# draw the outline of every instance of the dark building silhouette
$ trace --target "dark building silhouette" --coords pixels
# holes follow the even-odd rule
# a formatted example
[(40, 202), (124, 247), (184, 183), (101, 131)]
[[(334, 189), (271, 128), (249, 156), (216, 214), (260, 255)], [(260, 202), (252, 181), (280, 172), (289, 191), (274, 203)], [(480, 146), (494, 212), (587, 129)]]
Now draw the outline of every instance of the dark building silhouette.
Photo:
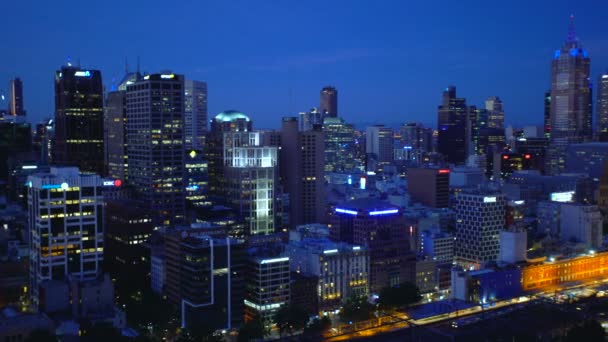
[(76, 166), (83, 172), (93, 172), (100, 175), (104, 174), (104, 151), (103, 102), (103, 92), (101, 72), (97, 70), (84, 69), (72, 66), (63, 66), (55, 74), (55, 136), (53, 150), (53, 164)]
[(456, 87), (450, 86), (443, 91), (442, 103), (438, 108), (438, 139), (437, 146), (438, 152), (444, 155), (446, 162), (456, 164), (461, 164), (466, 161), (467, 153), (467, 115), (468, 111), (465, 98), (456, 98)]
[(338, 117), (338, 92), (336, 88), (331, 86), (327, 86), (321, 89), (320, 96), (320, 110), (324, 117)]
[(597, 86), (597, 97), (596, 116), (597, 134), (599, 141), (603, 142), (608, 141), (608, 70), (598, 77)]
[(11, 80), (9, 86), (10, 93), (9, 96), (9, 106), (8, 111), (9, 115), (16, 116), (23, 116), (27, 114), (24, 109), (23, 92), (23, 84), (19, 77)]

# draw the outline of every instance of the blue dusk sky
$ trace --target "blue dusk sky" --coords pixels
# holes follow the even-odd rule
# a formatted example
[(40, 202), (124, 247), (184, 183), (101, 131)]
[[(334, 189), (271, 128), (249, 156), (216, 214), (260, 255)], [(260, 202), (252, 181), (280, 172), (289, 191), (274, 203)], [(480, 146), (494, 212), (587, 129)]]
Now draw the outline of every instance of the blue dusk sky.
[(318, 105), (320, 88), (332, 84), (339, 90), (339, 114), (349, 122), (395, 124), (408, 121), (418, 121), (434, 125), (442, 90), (449, 85), (455, 85), (459, 96), (466, 98), (469, 105), (481, 105), (486, 97), (497, 94), (504, 100), (507, 125), (541, 124), (543, 112), (543, 95), (550, 83), (550, 63), (554, 52), (565, 41), (570, 13), (574, 14), (577, 34), (591, 57), (593, 82), (608, 66), (608, 1), (515, 0), (509, 1), (387, 1), (288, 1), (229, 0), (199, 1), (41, 1), (3, 1), (2, 10), (3, 33), (0, 54), (0, 92), (7, 94), (9, 78), (17, 76), (23, 80), (25, 105), (30, 122), (53, 116), (53, 72), (70, 58), (85, 67), (100, 70), (107, 90), (124, 75), (125, 59), (133, 70), (139, 55), (141, 71), (152, 73), (166, 69), (209, 84), (209, 116), (226, 109), (237, 109), (251, 115), (256, 128), (278, 128), (282, 116), (293, 115)]

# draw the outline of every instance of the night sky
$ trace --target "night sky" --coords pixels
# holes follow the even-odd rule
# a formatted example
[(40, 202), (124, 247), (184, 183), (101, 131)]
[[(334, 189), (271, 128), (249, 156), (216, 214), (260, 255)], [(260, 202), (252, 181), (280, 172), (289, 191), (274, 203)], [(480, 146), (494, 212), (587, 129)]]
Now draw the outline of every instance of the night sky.
[(394, 124), (407, 121), (419, 121), (434, 125), (442, 90), (450, 84), (457, 85), (458, 95), (467, 98), (467, 103), (480, 106), (488, 95), (499, 95), (505, 103), (507, 124), (538, 124), (542, 123), (543, 93), (549, 88), (551, 59), (566, 37), (569, 15), (574, 12), (577, 33), (590, 55), (594, 83), (600, 71), (608, 69), (608, 1), (573, 1), (536, 0), (492, 1), (287, 1), (232, 1), (228, 0), (206, 1), (47, 1), (7, 0), (1, 5), (0, 92), (7, 94), (9, 78), (19, 76), (23, 79), (25, 105), (30, 122), (53, 116), (53, 72), (70, 57), (73, 62), (80, 60), (83, 67), (100, 69), (107, 90), (124, 75), (126, 57), (131, 70), (140, 56), (142, 71), (152, 73), (167, 69), (190, 78), (209, 82), (209, 116), (226, 109), (238, 109), (250, 115), (256, 128), (279, 127), (281, 116), (294, 115), (319, 104), (319, 90), (326, 85), (337, 86), (339, 93), (339, 114), (349, 122)]

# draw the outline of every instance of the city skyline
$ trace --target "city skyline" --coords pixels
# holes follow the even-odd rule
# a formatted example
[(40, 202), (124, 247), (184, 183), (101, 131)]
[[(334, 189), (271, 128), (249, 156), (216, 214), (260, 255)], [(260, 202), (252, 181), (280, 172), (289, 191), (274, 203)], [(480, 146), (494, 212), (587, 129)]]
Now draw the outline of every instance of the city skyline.
[[(104, 85), (108, 92), (124, 75), (126, 57), (131, 71), (135, 71), (138, 57), (142, 71), (152, 73), (168, 69), (192, 79), (207, 82), (209, 89), (209, 116), (234, 107), (253, 117), (258, 128), (279, 128), (281, 116), (294, 115), (318, 105), (318, 91), (329, 83), (340, 91), (340, 115), (348, 122), (358, 124), (384, 121), (388, 124), (417, 121), (434, 127), (442, 89), (454, 84), (468, 104), (481, 106), (488, 96), (498, 96), (503, 100), (506, 125), (542, 124), (543, 94), (550, 86), (550, 62), (554, 52), (566, 38), (569, 14), (574, 13), (577, 33), (592, 59), (591, 81), (608, 68), (608, 51), (604, 37), (608, 29), (600, 27), (603, 4), (579, 4), (569, 1), (548, 2), (540, 1), (533, 4), (498, 7), (481, 3), (459, 8), (392, 3), (369, 7), (355, 5), (345, 10), (337, 3), (321, 9), (319, 3), (300, 5), (251, 4), (240, 2), (225, 4), (178, 4), (173, 13), (181, 18), (178, 23), (169, 24), (162, 37), (144, 35), (139, 28), (148, 21), (163, 20), (166, 9), (154, 3), (140, 8), (136, 2), (114, 12), (112, 4), (90, 8), (95, 17), (80, 14), (78, 8), (67, 5), (40, 5), (30, 9), (24, 4), (8, 3), (8, 11), (17, 14), (6, 19), (23, 29), (5, 38), (4, 45), (14, 53), (0, 57), (0, 91), (8, 98), (8, 81), (19, 76), (24, 82), (24, 107), (28, 112), (28, 121), (36, 122), (53, 114), (52, 72), (71, 57), (72, 63), (80, 63), (84, 67), (102, 71)], [(311, 18), (325, 21), (328, 25), (295, 25)], [(221, 35), (213, 34), (215, 27), (222, 27)], [(224, 25), (227, 17), (238, 25)], [(535, 19), (541, 11), (543, 15), (542, 23)], [(49, 20), (64, 16), (70, 20)], [(165, 49), (158, 49), (158, 42), (163, 42)], [(72, 30), (81, 24), (84, 30)]]

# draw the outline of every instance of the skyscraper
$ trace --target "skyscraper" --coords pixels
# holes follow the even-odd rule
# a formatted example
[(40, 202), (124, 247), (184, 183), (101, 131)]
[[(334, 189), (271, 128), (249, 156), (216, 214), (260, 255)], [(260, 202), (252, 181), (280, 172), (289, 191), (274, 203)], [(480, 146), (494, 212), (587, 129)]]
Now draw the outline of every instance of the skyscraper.
[(252, 130), (252, 120), (245, 114), (235, 110), (228, 110), (218, 114), (211, 122), (211, 127), (206, 140), (206, 154), (208, 162), (209, 186), (210, 194), (221, 196), (223, 195), (224, 169), (224, 133), (229, 132), (246, 132)]
[(101, 72), (97, 70), (90, 70), (72, 66), (63, 66), (55, 74), (55, 139), (53, 149), (53, 164), (76, 166), (83, 172), (93, 172), (99, 174), (104, 174), (104, 147), (103, 92)]
[(355, 167), (354, 160), (355, 145), (354, 136), (354, 129), (352, 125), (347, 123), (342, 118), (331, 118), (329, 117), (324, 120), (323, 128), (325, 141), (325, 171), (329, 172), (350, 171)]
[(137, 72), (132, 73), (127, 73), (118, 86), (118, 90), (107, 93), (104, 122), (105, 144), (105, 153), (107, 172), (110, 177), (123, 180), (127, 180), (127, 174), (128, 162), (127, 153), (126, 106), (126, 86), (135, 82), (142, 76)]
[(323, 112), (324, 117), (338, 117), (338, 92), (336, 88), (331, 86), (327, 86), (321, 89), (320, 96), (320, 110), (322, 114)]
[(497, 96), (491, 96), (486, 99), (485, 104), (485, 109), (489, 112), (488, 121), (488, 127), (493, 128), (504, 129), (504, 114), (503, 103), (501, 99)]
[(443, 91), (442, 103), (438, 108), (438, 139), (437, 146), (438, 152), (444, 155), (445, 159), (448, 163), (461, 164), (465, 162), (467, 155), (466, 151), (467, 141), (467, 108), (465, 99), (456, 97), (456, 86), (450, 86)]
[(473, 266), (478, 269), (482, 264), (497, 260), (499, 253), (499, 234), (505, 225), (505, 200), (503, 195), (496, 194), (474, 193), (459, 193), (456, 197), (455, 212), (456, 210), (456, 227), (455, 258), (457, 263), (467, 267)]
[(365, 140), (366, 144), (366, 153), (374, 155), (379, 164), (389, 164), (393, 162), (393, 151), (394, 147), (393, 138), (393, 131), (390, 127), (386, 127), (382, 125), (374, 125), (366, 128), (366, 136)]
[(608, 141), (608, 70), (599, 76), (597, 83), (597, 97), (596, 116), (597, 134), (599, 141)]
[(323, 133), (321, 126), (317, 125), (311, 130), (302, 132), (298, 131), (298, 117), (284, 117), (282, 120), (280, 160), (280, 175), (284, 191), (289, 194), (290, 204), (290, 225), (294, 227), (301, 224), (314, 223), (322, 223), (325, 219), (326, 206), (324, 173), (325, 147)]
[(270, 234), (275, 231), (276, 198), (275, 193), (277, 178), (277, 146), (261, 146), (260, 132), (224, 132), (224, 168), (225, 183), (222, 190), (231, 205), (239, 212), (240, 216), (244, 218), (247, 225), (246, 230), (247, 235)]
[(550, 117), (551, 129), (548, 164), (548, 173), (557, 174), (562, 172), (564, 167), (565, 151), (569, 144), (585, 142), (592, 139), (592, 110), (590, 74), (590, 59), (576, 35), (573, 22), (573, 16), (571, 16), (570, 26), (566, 40), (560, 50), (556, 50), (552, 64), (551, 107)]
[(98, 175), (80, 173), (76, 167), (51, 167), (50, 173), (41, 173), (30, 176), (27, 183), (28, 189), (29, 231), (30, 251), (30, 288), (34, 301), (37, 302), (39, 287), (45, 280), (65, 280), (71, 275), (80, 280), (91, 280), (96, 278), (101, 270), (103, 258), (103, 197), (101, 193), (104, 183)]
[(185, 90), (184, 94), (185, 100), (185, 122), (184, 126), (185, 142), (186, 149), (201, 149), (204, 142), (204, 137), (207, 131), (207, 86), (206, 82), (190, 80), (185, 80)]
[(184, 80), (182, 75), (170, 74), (150, 74), (127, 86), (127, 146), (129, 166), (129, 184), (133, 185), (136, 190), (139, 199), (143, 201), (151, 212), (154, 224), (170, 224), (181, 221), (185, 215), (184, 193), (186, 185), (184, 167), (184, 136), (183, 132), (184, 116)]
[(545, 138), (549, 139), (550, 138), (551, 126), (551, 92), (550, 90), (544, 93), (544, 134)]
[(433, 149), (432, 128), (425, 128), (421, 123), (406, 123), (401, 126), (400, 130), (401, 140), (401, 144), (404, 149), (409, 149), (410, 147), (414, 157), (415, 165), (421, 162), (425, 154), (432, 152)]
[(9, 99), (9, 115), (16, 116), (22, 116), (26, 114), (24, 109), (23, 98), (23, 86), (22, 82), (19, 77), (11, 80), (9, 86), (9, 92), (10, 90)]

